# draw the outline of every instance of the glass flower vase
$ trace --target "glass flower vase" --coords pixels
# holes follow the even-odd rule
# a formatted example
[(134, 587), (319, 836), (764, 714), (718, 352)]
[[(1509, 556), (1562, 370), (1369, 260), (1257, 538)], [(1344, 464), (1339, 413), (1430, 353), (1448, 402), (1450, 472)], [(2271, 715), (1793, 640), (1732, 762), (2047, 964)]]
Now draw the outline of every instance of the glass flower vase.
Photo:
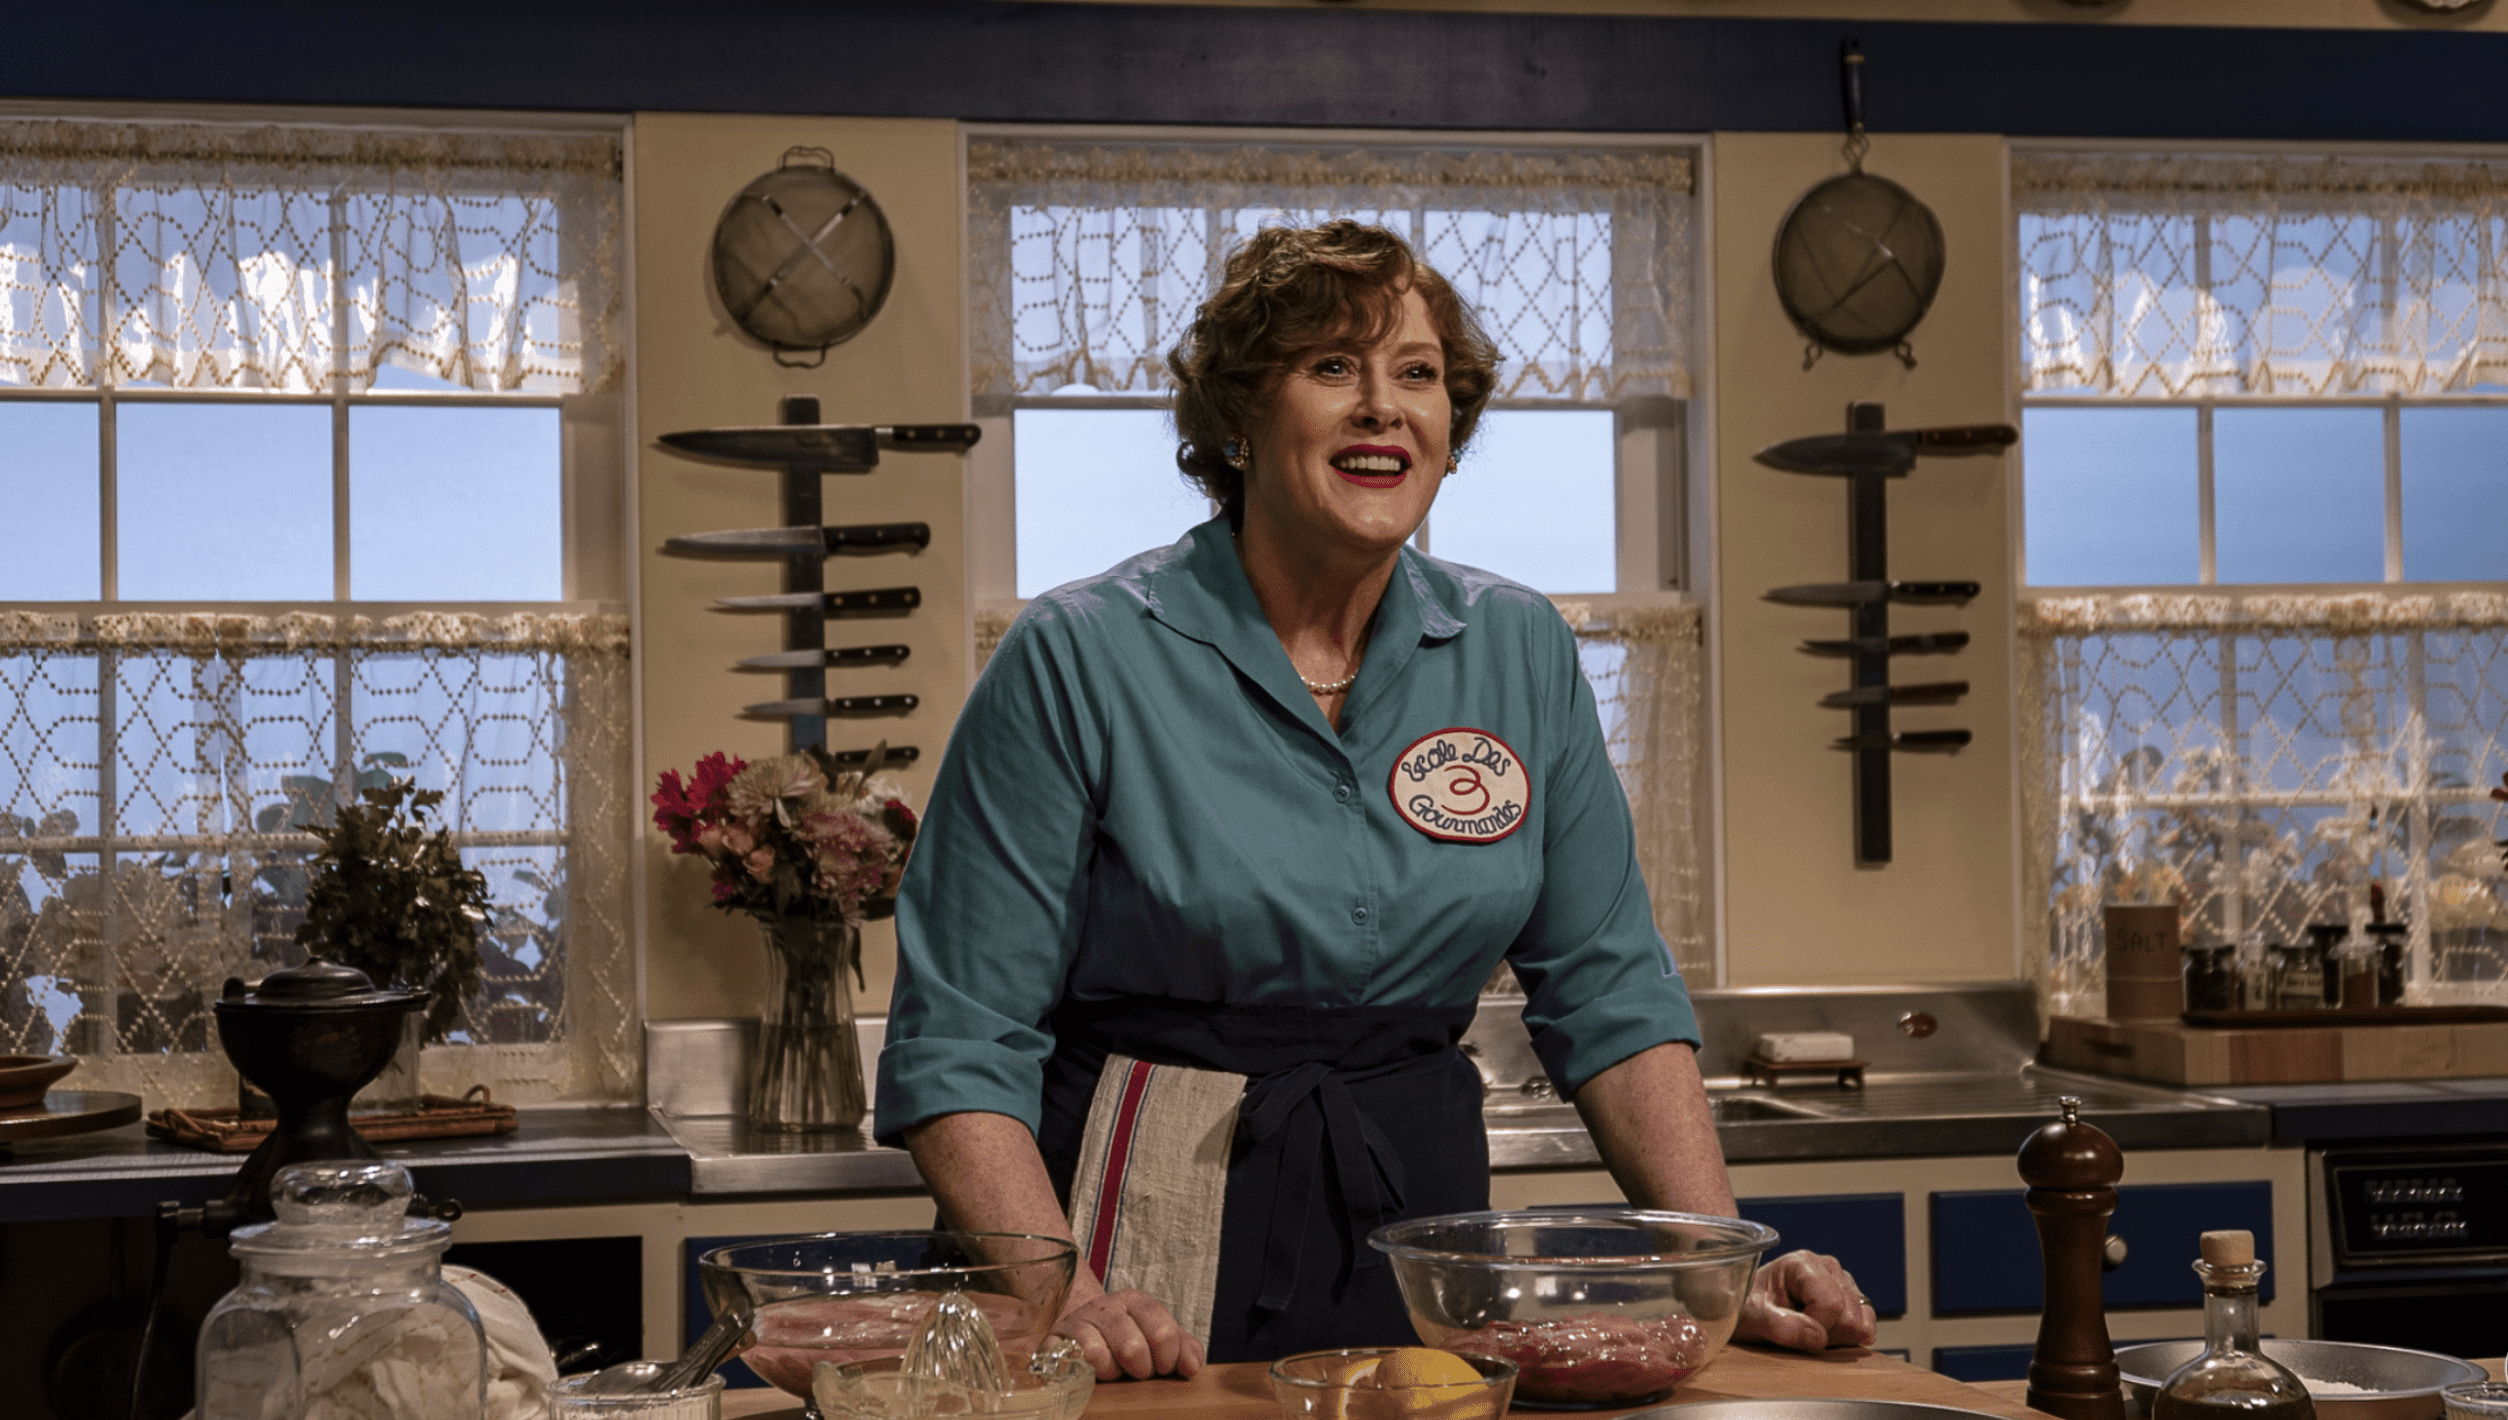
[(865, 1092), (847, 975), (859, 954), (859, 925), (797, 917), (761, 920), (768, 965), (768, 982), (748, 1100), (747, 1121), (761, 1132), (795, 1133), (849, 1130), (858, 1127), (866, 1112)]

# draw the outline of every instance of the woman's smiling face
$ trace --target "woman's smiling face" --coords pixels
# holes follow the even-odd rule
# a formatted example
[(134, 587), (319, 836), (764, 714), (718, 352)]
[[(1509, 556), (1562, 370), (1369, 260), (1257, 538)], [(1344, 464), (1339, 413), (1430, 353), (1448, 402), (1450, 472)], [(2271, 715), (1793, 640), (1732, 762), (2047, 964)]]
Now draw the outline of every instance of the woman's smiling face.
[(1291, 357), (1276, 380), (1266, 414), (1249, 433), (1251, 464), (1246, 481), (1247, 517), (1306, 546), (1321, 542), (1381, 555), (1400, 547), (1426, 516), (1446, 471), (1452, 420), (1443, 349), (1423, 296), (1414, 288), (1400, 296), (1399, 319), (1382, 337), (1369, 344), (1360, 329)]

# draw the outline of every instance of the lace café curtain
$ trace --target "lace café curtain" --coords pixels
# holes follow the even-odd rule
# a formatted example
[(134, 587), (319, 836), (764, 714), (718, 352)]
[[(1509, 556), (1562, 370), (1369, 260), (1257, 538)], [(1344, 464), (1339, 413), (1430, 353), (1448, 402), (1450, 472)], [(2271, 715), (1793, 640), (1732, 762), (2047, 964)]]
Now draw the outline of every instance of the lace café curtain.
[(353, 392), (370, 389), (380, 366), (397, 366), (480, 391), (583, 392), (609, 388), (620, 374), (621, 160), (612, 136), (362, 132), (334, 128), (0, 121), (0, 384), (68, 388), (151, 381), (180, 388), (329, 391), (338, 378)]
[(2150, 156), (2023, 153), (2012, 159), (2022, 283), (2024, 389), (2127, 397), (2394, 393), (2431, 394), (2508, 381), (2508, 163), (2352, 157)]
[(2023, 781), (2028, 900), (2045, 910), (2048, 1002), (2058, 1013), (2099, 1015), (2104, 991), (2100, 907), (2106, 901), (2178, 901), (2187, 940), (2236, 943), (2246, 952), (2303, 940), (2308, 923), (2366, 921), (2370, 882), (2385, 884), (2392, 911), (2410, 923), (2407, 999), (2419, 1005), (2508, 1001), (2508, 883), (2494, 839), (2508, 835), (2486, 790), (2508, 767), (2508, 594), (2110, 597), (2045, 598), (2022, 606)]
[[(1693, 161), (1686, 153), (1627, 150), (1479, 150), (1153, 145), (1114, 148), (1043, 141), (981, 141), (968, 147), (971, 367), (979, 414), (1078, 384), (1102, 393), (1165, 394), (1165, 361), (1236, 244), (1261, 227), (1352, 217), (1390, 227), (1447, 278), (1481, 318), (1503, 355), (1496, 398), (1593, 402), (1690, 395), (1697, 266)], [(1702, 824), (1705, 703), (1700, 613), (1692, 606), (1623, 610), (1597, 616), (1580, 602), (1561, 607), (1577, 634), (1637, 827), (1639, 857), (1662, 933), (1692, 980), (1715, 979)], [(978, 616), (978, 664), (998, 640), (1007, 617)]]
[(1103, 393), (1164, 393), (1165, 361), (1235, 245), (1263, 225), (1305, 225), (1344, 215), (1383, 225), (1403, 236), (1479, 314), (1504, 355), (1497, 398), (1603, 401), (1643, 395), (1687, 397), (1696, 278), (1693, 160), (1684, 153), (1629, 151), (1484, 151), (1150, 145), (1120, 148), (990, 140), (968, 147), (968, 228), (973, 380), (979, 408), (1080, 383)]
[[(448, 793), (440, 814), (494, 898), (481, 938), (485, 987), (421, 1064), (424, 1088), (445, 1095), (486, 1084), (504, 1102), (633, 1098), (639, 1079), (625, 871), (632, 831), (626, 619), (569, 609), (495, 616), (272, 609), (266, 614), (123, 610), (105, 603), (0, 610), (0, 1051), (79, 1054), (81, 1086), (141, 1093), (152, 1107), (232, 1104), (234, 1077), (216, 1046), (209, 1008), (224, 980), (297, 964), (312, 820), (359, 787), (397, 776)], [(179, 389), (366, 390), (384, 365), (423, 372), (484, 392), (579, 393), (616, 385), (621, 174), (615, 139), (50, 123), (0, 123), (0, 385), (76, 391), (145, 380)]]

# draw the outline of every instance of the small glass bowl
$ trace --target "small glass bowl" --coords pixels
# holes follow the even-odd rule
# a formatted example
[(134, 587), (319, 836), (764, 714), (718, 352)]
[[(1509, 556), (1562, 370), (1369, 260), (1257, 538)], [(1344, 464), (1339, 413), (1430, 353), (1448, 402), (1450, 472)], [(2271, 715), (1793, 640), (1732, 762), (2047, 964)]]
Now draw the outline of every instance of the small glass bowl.
[(1477, 1386), (1458, 1382), (1432, 1387), (1386, 1389), (1338, 1380), (1354, 1366), (1412, 1348), (1374, 1347), (1315, 1351), (1292, 1355), (1272, 1364), (1268, 1373), (1274, 1395), (1287, 1420), (1319, 1417), (1323, 1420), (1500, 1420), (1511, 1404), (1518, 1372), (1512, 1361), (1472, 1355), (1457, 1356), (1482, 1376)]
[(1005, 1355), (1011, 1388), (1006, 1395), (975, 1397), (953, 1386), (945, 1389), (930, 1381), (914, 1382), (901, 1375), (901, 1356), (846, 1362), (819, 1361), (813, 1368), (811, 1399), (819, 1420), (918, 1420), (935, 1415), (982, 1413), (1017, 1420), (1075, 1420), (1088, 1407), (1096, 1376), (1076, 1343), (1057, 1336), (1029, 1356)]
[(585, 1394), (584, 1388), (598, 1372), (560, 1378), (549, 1390), (553, 1420), (720, 1420), (721, 1396), (725, 1383), (721, 1374), (709, 1374), (688, 1385), (667, 1393)]
[(2497, 1420), (2508, 1415), (2508, 1383), (2488, 1380), (2447, 1385), (2440, 1391), (2445, 1420)]

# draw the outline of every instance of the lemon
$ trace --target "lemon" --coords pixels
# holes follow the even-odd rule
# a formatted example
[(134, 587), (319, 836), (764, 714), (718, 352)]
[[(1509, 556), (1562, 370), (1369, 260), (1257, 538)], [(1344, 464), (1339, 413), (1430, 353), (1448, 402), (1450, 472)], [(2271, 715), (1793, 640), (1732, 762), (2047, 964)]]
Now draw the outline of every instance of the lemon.
[(1328, 1392), (1324, 1412), (1328, 1420), (1350, 1420), (1349, 1393), (1351, 1388), (1370, 1388), (1376, 1384), (1375, 1377), (1381, 1358), (1370, 1356), (1348, 1362), (1331, 1370), (1326, 1377), (1327, 1384), (1335, 1388)]
[(1494, 1399), (1479, 1371), (1457, 1354), (1429, 1348), (1405, 1347), (1390, 1353), (1375, 1370), (1375, 1382), (1379, 1388), (1397, 1393), (1403, 1413), (1424, 1417), (1429, 1414), (1461, 1420), (1483, 1408), (1484, 1402)]

